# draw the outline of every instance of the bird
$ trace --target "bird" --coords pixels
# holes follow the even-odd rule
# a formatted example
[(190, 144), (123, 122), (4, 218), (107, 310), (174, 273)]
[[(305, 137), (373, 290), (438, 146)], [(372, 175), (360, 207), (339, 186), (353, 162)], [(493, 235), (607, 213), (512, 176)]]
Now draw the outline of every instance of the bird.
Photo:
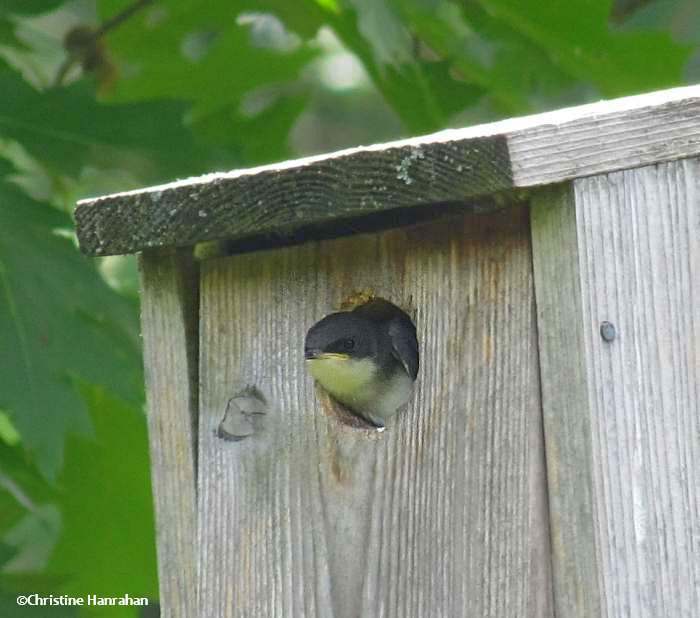
[(310, 374), (333, 398), (378, 429), (383, 429), (388, 418), (394, 415), (410, 398), (419, 368), (419, 353), (416, 328), (407, 314), (393, 303), (380, 298), (375, 298), (351, 310), (331, 313), (313, 325), (306, 334), (304, 354)]

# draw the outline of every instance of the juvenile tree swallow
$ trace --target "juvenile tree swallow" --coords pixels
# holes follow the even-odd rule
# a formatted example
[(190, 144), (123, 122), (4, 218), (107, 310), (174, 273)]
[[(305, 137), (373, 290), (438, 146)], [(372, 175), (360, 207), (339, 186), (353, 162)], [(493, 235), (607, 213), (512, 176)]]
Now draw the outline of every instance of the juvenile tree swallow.
[(379, 428), (384, 427), (386, 420), (408, 401), (418, 372), (419, 356), (415, 326), (406, 313), (391, 303), (382, 299), (374, 299), (350, 311), (332, 313), (313, 325), (307, 334), (305, 342), (305, 357), (311, 374), (330, 395), (358, 415)]

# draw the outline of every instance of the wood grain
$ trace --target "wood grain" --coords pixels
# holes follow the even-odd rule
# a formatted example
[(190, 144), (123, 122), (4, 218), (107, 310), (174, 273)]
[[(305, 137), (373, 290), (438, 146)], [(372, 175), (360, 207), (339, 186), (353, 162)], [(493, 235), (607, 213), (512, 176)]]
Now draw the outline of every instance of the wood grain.
[(591, 423), (582, 328), (583, 323), (579, 271), (577, 236), (573, 190), (569, 184), (547, 188), (533, 196), (531, 218), (534, 275), (535, 279), (542, 407), (544, 420), (552, 552), (555, 615), (570, 618), (600, 617), (600, 597), (593, 514)]
[[(590, 427), (590, 465), (572, 480), (586, 492), (591, 481), (593, 511), (579, 514), (593, 524), (602, 616), (652, 618), (689, 618), (697, 616), (700, 600), (700, 312), (700, 163), (696, 158), (574, 181), (575, 234), (573, 230), (571, 198), (560, 201), (570, 214), (558, 216), (568, 229), (560, 246), (569, 266), (560, 268), (558, 282), (536, 276), (538, 307), (549, 286), (579, 287), (578, 315), (553, 314), (544, 319), (538, 310), (541, 352), (551, 366), (561, 363), (564, 369), (576, 363), (578, 369), (563, 376), (543, 370), (543, 380), (556, 378), (558, 387), (576, 392), (575, 410), (550, 408), (543, 383), (547, 451), (555, 434), (577, 413), (587, 418), (579, 424)], [(533, 233), (535, 258), (556, 260), (554, 249), (546, 258), (547, 245)], [(615, 340), (606, 343), (600, 335), (600, 323), (609, 320), (617, 330)], [(546, 345), (561, 329), (571, 333), (569, 350), (562, 345)], [(549, 488), (553, 509), (558, 485), (550, 481)], [(555, 572), (555, 599), (559, 593)], [(533, 217), (533, 231), (539, 218)]]
[(198, 268), (186, 251), (174, 253), (144, 253), (140, 258), (141, 280), (141, 314), (147, 394), (151, 469), (155, 505), (161, 614), (165, 618), (190, 618), (196, 615), (196, 470), (197, 372)]
[[(377, 235), (369, 235), (204, 262), (202, 277), (200, 463), (199, 471), (199, 615), (223, 617), (360, 617), (551, 616), (548, 534), (529, 240), (526, 213), (519, 211), (481, 217), (465, 217)], [(416, 318), (423, 359), (414, 400), (382, 433), (341, 424), (323, 393), (316, 393), (304, 367), (302, 350), (305, 331), (352, 292), (367, 288), (401, 305)], [(266, 400), (266, 413), (256, 417), (255, 432), (238, 441), (221, 440), (216, 433), (230, 397), (255, 384)]]
[(215, 175), (192, 183), (105, 199), (93, 206), (82, 204), (75, 214), (83, 251), (97, 255), (126, 253), (146, 247), (190, 245), (204, 240), (223, 239), (239, 239), (269, 233), (279, 234), (282, 238), (301, 226), (373, 214), (390, 209), (444, 202), (463, 201), (467, 198), (497, 192), (512, 186), (506, 142), (502, 136), (455, 142), (440, 142), (409, 146), (387, 146), (381, 149), (359, 150), (352, 154), (328, 157), (308, 164), (286, 165), (252, 174)]
[[(400, 208), (416, 208), (434, 205), (437, 217), (444, 203), (469, 201), (513, 189), (533, 187), (589, 175), (691, 156), (700, 152), (700, 85), (593, 104), (463, 129), (445, 131), (408, 140), (352, 149), (253, 169), (212, 174), (137, 191), (81, 201), (75, 213), (80, 248), (89, 255), (131, 253), (152, 247), (183, 246), (209, 240), (226, 239), (243, 240), (267, 234), (285, 245), (285, 239), (301, 230), (338, 221), (355, 220)], [(503, 204), (503, 199), (484, 202), (493, 209)]]

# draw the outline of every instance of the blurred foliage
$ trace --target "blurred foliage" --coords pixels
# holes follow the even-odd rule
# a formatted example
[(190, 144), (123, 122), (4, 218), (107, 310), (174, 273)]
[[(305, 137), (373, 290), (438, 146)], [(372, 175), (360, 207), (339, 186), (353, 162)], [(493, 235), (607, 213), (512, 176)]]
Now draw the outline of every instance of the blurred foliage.
[[(575, 0), (555, 3), (532, 0), (156, 0), (3, 0), (0, 4), (0, 526), (0, 616), (97, 616), (91, 608), (18, 608), (13, 599), (18, 593), (158, 596), (137, 316), (136, 273), (133, 258), (84, 259), (75, 248), (70, 215), (75, 201), (84, 196), (129, 189), (214, 170), (234, 168), (584, 102), (700, 81), (700, 4), (695, 0)], [(138, 616), (136, 608), (110, 608), (109, 616)]]
[(79, 390), (89, 410), (94, 433), (93, 439), (70, 436), (67, 442), (66, 461), (58, 481), (62, 490), (55, 501), (64, 521), (61, 533), (44, 573), (65, 579), (63, 592), (76, 596), (95, 594), (99, 596), (119, 596), (127, 593), (132, 596), (157, 598), (156, 566), (146, 429), (141, 411), (118, 401), (102, 388), (82, 384)]
[(2, 240), (0, 244), (0, 280), (3, 302), (0, 306), (0, 338), (4, 348), (0, 358), (0, 374), (3, 378), (2, 405), (12, 413), (12, 421), (28, 451), (34, 453), (36, 464), (46, 477), (52, 479), (59, 470), (66, 433), (70, 431), (89, 434), (91, 430), (85, 403), (73, 384), (76, 379), (107, 385), (125, 400), (139, 405), (142, 377), (137, 359), (139, 349), (134, 303), (111, 292), (101, 281), (91, 264), (79, 255), (69, 239), (56, 234), (56, 230), (69, 228), (71, 223), (66, 214), (33, 201), (6, 182), (0, 185), (0, 202), (2, 206)]

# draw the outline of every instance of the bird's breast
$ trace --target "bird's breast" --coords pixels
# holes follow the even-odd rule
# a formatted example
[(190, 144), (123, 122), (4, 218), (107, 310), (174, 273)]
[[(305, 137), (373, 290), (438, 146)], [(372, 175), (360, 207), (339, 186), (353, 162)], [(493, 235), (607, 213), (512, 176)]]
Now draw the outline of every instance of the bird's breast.
[(378, 370), (376, 364), (368, 359), (358, 360), (351, 359), (345, 360), (327, 358), (309, 360), (310, 372), (320, 385), (336, 399), (379, 426), (383, 426), (386, 420), (408, 401), (413, 387), (413, 381), (402, 368), (388, 377)]
[(333, 358), (309, 359), (309, 369), (312, 376), (330, 393), (341, 400), (355, 399), (365, 391), (376, 380), (377, 372), (376, 366), (370, 359), (350, 359), (344, 360)]

